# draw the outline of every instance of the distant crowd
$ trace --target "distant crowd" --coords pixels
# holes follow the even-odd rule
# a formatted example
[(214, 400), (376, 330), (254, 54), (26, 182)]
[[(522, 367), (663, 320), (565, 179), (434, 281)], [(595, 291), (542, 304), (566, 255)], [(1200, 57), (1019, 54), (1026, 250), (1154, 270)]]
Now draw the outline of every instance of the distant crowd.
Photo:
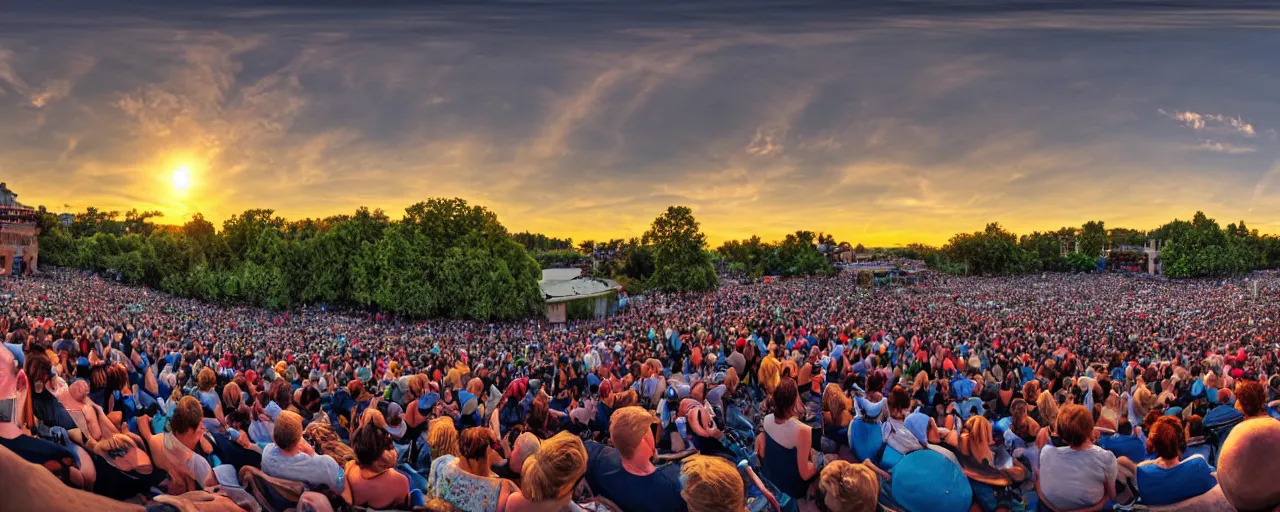
[(705, 294), (647, 294), (608, 318), (557, 325), (538, 320), (496, 324), (456, 320), (409, 320), (375, 313), (306, 308), (282, 312), (207, 304), (76, 273), (4, 281), (0, 293), (0, 482), (0, 510), (412, 510), (486, 512), (630, 511), (756, 511), (1280, 510), (1280, 279), (1272, 273), (1225, 281), (1171, 281), (1106, 274), (973, 278), (933, 276), (909, 287), (859, 289), (853, 272), (832, 277), (725, 286)]

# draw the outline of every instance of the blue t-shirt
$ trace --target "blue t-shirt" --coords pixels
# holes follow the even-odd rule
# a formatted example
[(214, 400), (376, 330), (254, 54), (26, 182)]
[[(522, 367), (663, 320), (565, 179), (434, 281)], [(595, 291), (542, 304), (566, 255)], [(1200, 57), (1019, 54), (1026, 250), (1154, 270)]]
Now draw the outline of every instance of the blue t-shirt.
[(1114, 435), (1105, 435), (1100, 438), (1096, 444), (1101, 447), (1111, 452), (1118, 458), (1124, 456), (1128, 458), (1135, 463), (1143, 462), (1148, 458), (1146, 452), (1145, 442), (1136, 436), (1128, 435), (1112, 434)]
[(612, 501), (627, 512), (687, 512), (687, 506), (680, 494), (682, 489), (679, 478), (680, 466), (675, 464), (658, 467), (653, 473), (645, 476), (636, 476), (624, 471), (620, 454), (616, 449), (593, 442), (587, 442), (588, 462), (585, 476), (589, 485), (594, 492)]
[(1159, 466), (1153, 461), (1139, 465), (1137, 471), (1137, 483), (1142, 500), (1146, 505), (1155, 506), (1174, 504), (1200, 495), (1211, 490), (1217, 483), (1212, 474), (1214, 470), (1203, 457), (1196, 456), (1187, 459), (1172, 468), (1166, 469)]

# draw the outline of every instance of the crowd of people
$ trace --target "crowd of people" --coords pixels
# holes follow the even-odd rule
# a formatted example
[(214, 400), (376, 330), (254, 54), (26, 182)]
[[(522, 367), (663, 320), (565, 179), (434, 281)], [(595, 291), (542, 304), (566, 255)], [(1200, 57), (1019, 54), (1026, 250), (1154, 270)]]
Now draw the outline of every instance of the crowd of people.
[(974, 278), (933, 276), (911, 287), (864, 289), (852, 275), (724, 286), (712, 293), (635, 297), (616, 316), (558, 326), (539, 320), (497, 324), (452, 320), (409, 320), (373, 314), (306, 308), (283, 312), (201, 303), (65, 271), (50, 277), (8, 280), (0, 292), (0, 474), (8, 475), (0, 506), (42, 510), (137, 507), (159, 510), (331, 510), (727, 512), (778, 510), (866, 511), (1067, 510), (1274, 510), (1280, 507), (1280, 336), (1280, 281), (1268, 273), (1230, 281), (1170, 281), (1109, 274)]

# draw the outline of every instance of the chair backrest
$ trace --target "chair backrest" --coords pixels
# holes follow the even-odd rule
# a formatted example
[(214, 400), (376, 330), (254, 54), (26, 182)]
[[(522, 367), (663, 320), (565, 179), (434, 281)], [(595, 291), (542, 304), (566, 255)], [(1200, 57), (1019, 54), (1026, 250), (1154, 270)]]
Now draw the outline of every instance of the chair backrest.
[(1183, 459), (1185, 459), (1195, 455), (1200, 455), (1211, 465), (1216, 465), (1216, 454), (1215, 445), (1205, 443), (1188, 446), (1183, 455)]
[(267, 475), (257, 468), (252, 466), (244, 466), (239, 473), (241, 484), (259, 503), (266, 512), (283, 512), (288, 509), (295, 507), (302, 495), (306, 490), (304, 483), (272, 477)]

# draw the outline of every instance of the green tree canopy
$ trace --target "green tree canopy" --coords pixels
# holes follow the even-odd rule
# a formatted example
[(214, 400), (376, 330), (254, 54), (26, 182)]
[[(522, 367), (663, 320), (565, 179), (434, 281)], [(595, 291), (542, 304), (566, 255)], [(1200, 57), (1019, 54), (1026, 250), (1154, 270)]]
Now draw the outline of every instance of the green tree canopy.
[(683, 206), (672, 206), (656, 218), (643, 238), (645, 243), (653, 246), (654, 273), (649, 282), (655, 288), (670, 291), (701, 291), (713, 289), (718, 285), (718, 279), (706, 248), (706, 240), (690, 208)]

